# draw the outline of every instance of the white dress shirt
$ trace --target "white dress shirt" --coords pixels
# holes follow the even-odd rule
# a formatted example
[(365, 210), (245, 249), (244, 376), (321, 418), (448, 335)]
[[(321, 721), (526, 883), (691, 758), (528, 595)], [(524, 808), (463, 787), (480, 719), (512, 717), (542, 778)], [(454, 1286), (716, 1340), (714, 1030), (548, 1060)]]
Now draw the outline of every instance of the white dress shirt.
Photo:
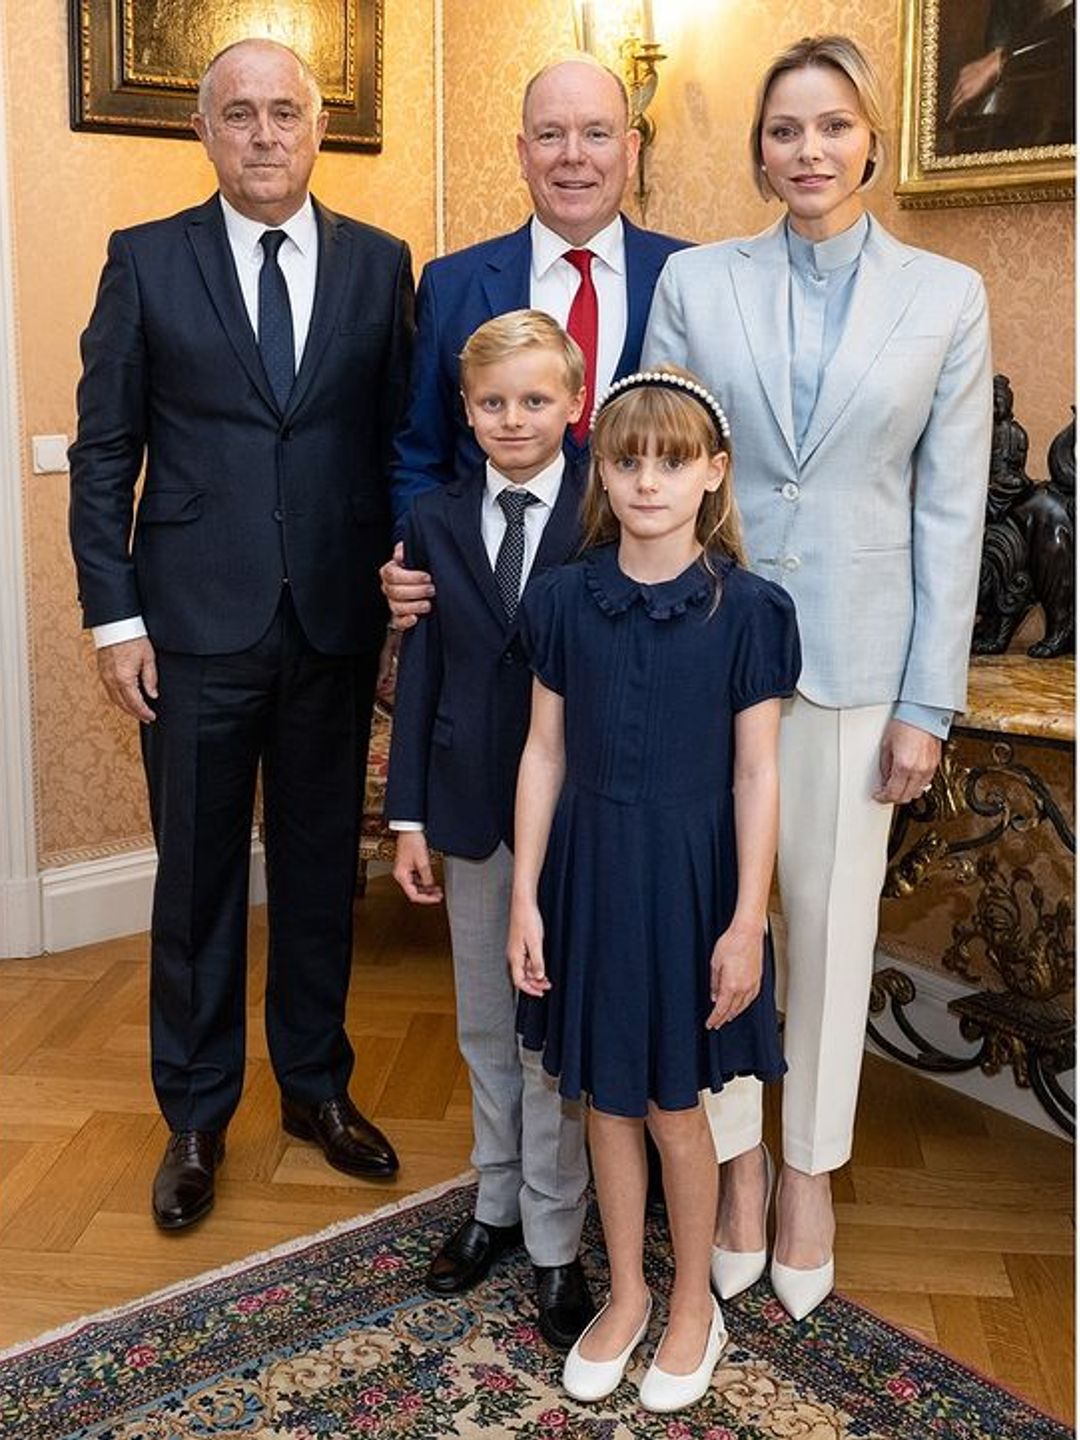
[(531, 223), (530, 306), (548, 314), (565, 328), (573, 300), (581, 280), (579, 272), (563, 257), (569, 248), (589, 249), (595, 257), (591, 269), (598, 305), (598, 343), (596, 389), (597, 398), (611, 385), (625, 342), (628, 308), (624, 228), (620, 215), (581, 246), (573, 247), (534, 216)]
[[(544, 470), (524, 485), (513, 487), (530, 492), (539, 503), (527, 507), (524, 512), (525, 550), (519, 592), (520, 598), (533, 565), (541, 537), (551, 515), (560, 490), (565, 466), (561, 451)], [(499, 549), (507, 527), (505, 515), (497, 499), (500, 493), (512, 485), (489, 460), (486, 464), (485, 490), (481, 508), (481, 536), (493, 572)]]
[[(540, 502), (526, 508), (524, 512), (525, 550), (519, 594), (523, 591), (533, 565), (543, 532), (551, 516), (561, 487), (565, 466), (561, 451), (544, 470), (520, 488), (529, 491)], [(512, 484), (488, 461), (486, 467), (486, 479), (480, 518), (481, 538), (493, 572), (498, 551), (507, 527), (506, 517), (497, 499), (498, 495)], [(395, 832), (421, 831), (425, 828), (421, 822), (409, 819), (393, 819), (388, 821), (388, 827)]]
[[(310, 195), (296, 213), (278, 226), (270, 226), (242, 215), (219, 194), (228, 239), (245, 307), (254, 335), (258, 340), (258, 280), (265, 253), (259, 239), (267, 229), (283, 229), (288, 238), (280, 247), (277, 258), (288, 288), (293, 325), (296, 370), (299, 371), (313, 308), (318, 256), (318, 227)], [(145, 636), (147, 631), (141, 614), (91, 628), (94, 644), (98, 648)]]

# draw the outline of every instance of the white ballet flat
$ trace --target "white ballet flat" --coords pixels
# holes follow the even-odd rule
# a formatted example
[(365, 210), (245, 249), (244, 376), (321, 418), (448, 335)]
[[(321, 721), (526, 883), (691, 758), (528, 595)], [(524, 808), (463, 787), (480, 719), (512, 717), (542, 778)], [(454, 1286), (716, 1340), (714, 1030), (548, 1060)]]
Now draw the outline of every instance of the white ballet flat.
[(567, 1355), (563, 1367), (562, 1386), (572, 1398), (585, 1402), (593, 1402), (605, 1398), (618, 1387), (633, 1352), (646, 1335), (652, 1311), (652, 1297), (650, 1292), (642, 1322), (628, 1345), (614, 1358), (604, 1361), (588, 1360), (580, 1354), (580, 1344), (605, 1312), (609, 1301), (605, 1304), (578, 1338)]
[[(710, 1269), (712, 1287), (721, 1300), (727, 1300), (736, 1296), (757, 1282), (765, 1272), (768, 1255), (767, 1246), (755, 1251), (734, 1251), (713, 1245)], [(775, 1180), (775, 1168), (768, 1148), (763, 1142), (760, 1147), (764, 1157), (766, 1180), (762, 1217), (762, 1229), (766, 1232), (768, 1212)]]
[(696, 1369), (688, 1374), (671, 1374), (660, 1369), (654, 1360), (650, 1365), (640, 1387), (639, 1397), (642, 1407), (652, 1412), (661, 1413), (672, 1412), (694, 1404), (704, 1396), (710, 1386), (714, 1369), (728, 1339), (728, 1335), (720, 1307), (715, 1298), (711, 1296), (713, 1314), (701, 1362)]
[(810, 1269), (794, 1268), (782, 1264), (774, 1258), (771, 1267), (771, 1283), (776, 1296), (793, 1320), (801, 1321), (828, 1297), (834, 1286), (834, 1259), (831, 1255), (823, 1265)]

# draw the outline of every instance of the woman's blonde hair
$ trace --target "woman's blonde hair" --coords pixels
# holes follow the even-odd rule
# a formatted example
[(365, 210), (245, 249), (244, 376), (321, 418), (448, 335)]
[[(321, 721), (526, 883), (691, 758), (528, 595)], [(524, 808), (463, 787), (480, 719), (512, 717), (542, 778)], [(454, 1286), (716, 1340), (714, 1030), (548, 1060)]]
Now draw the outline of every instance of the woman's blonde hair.
[[(717, 576), (710, 557), (718, 553), (745, 565), (740, 519), (734, 498), (732, 447), (707, 403), (687, 391), (644, 380), (601, 404), (592, 430), (590, 475), (582, 510), (583, 548), (617, 540), (620, 526), (609, 504), (601, 476), (601, 461), (648, 454), (651, 446), (661, 456), (684, 460), (724, 453), (729, 459), (720, 487), (703, 495), (695, 526), (695, 537), (702, 547), (705, 569)], [(672, 363), (658, 363), (649, 372), (670, 375), (700, 386), (696, 376)]]
[(879, 80), (872, 64), (856, 42), (845, 35), (825, 34), (804, 37), (777, 55), (766, 70), (758, 87), (749, 138), (752, 177), (759, 194), (766, 200), (776, 198), (764, 170), (761, 140), (765, 108), (772, 85), (782, 74), (811, 66), (830, 66), (848, 79), (856, 90), (862, 114), (872, 134), (872, 147), (860, 188), (869, 189), (883, 171), (885, 159), (884, 110)]

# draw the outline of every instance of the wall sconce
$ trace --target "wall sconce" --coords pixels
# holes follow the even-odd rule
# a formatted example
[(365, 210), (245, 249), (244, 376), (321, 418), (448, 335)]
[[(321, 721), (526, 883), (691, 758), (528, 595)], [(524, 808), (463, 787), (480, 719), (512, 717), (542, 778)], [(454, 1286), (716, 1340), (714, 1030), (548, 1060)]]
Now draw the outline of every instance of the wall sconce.
[[(622, 73), (630, 99), (630, 125), (641, 137), (637, 168), (636, 197), (642, 217), (646, 219), (649, 194), (647, 180), (647, 153), (656, 136), (656, 122), (647, 112), (657, 90), (659, 80), (658, 65), (667, 57), (655, 39), (653, 15), (653, 0), (640, 0), (638, 27), (630, 29), (618, 45)], [(579, 48), (603, 60), (597, 45), (596, 14), (600, 0), (576, 0), (574, 8), (575, 31)]]

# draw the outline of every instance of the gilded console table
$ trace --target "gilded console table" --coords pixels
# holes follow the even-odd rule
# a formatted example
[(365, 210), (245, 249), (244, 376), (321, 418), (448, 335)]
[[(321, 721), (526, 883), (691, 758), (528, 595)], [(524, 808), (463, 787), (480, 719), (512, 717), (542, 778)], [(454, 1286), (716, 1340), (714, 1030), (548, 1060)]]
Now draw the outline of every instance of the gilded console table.
[[(955, 727), (930, 791), (896, 813), (890, 839), (890, 861), (883, 893), (881, 946), (889, 953), (954, 974), (974, 989), (949, 1003), (962, 1039), (976, 1046), (969, 1054), (954, 1054), (926, 1040), (905, 1011), (917, 995), (910, 973), (890, 966), (875, 973), (868, 1030), (876, 1045), (896, 1058), (929, 1072), (956, 1073), (979, 1067), (990, 1076), (1010, 1066), (1018, 1086), (1030, 1087), (1054, 1122), (1070, 1135), (1075, 1133), (1075, 1104), (1059, 1078), (1075, 1067), (1074, 981), (1074, 835), (1075, 663), (1071, 658), (1034, 661), (1022, 653), (973, 658), (968, 710)], [(875, 1022), (887, 1008), (909, 1049), (882, 1034)]]

